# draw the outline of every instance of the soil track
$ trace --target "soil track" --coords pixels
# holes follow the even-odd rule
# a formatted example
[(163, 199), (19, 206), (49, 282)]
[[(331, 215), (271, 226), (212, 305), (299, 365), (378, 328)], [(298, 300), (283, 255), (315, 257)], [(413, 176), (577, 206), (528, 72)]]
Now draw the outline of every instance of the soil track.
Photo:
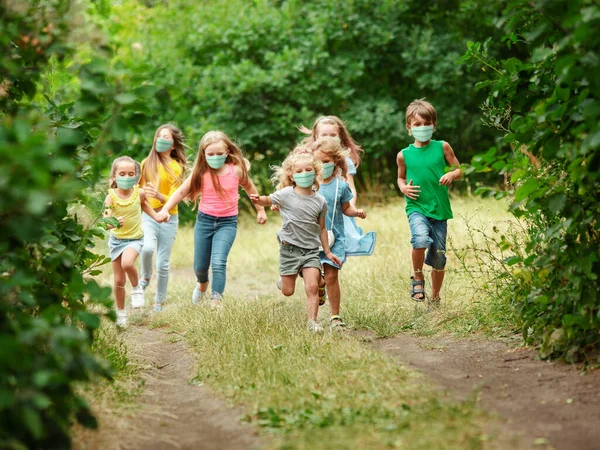
[(372, 340), (372, 346), (398, 359), (409, 367), (421, 371), (435, 383), (463, 398), (477, 394), (478, 405), (499, 415), (502, 430), (496, 430), (499, 448), (554, 448), (558, 450), (600, 450), (600, 369), (582, 376), (582, 368), (561, 363), (536, 360), (533, 350), (520, 348), (512, 349), (506, 344), (482, 339), (459, 339), (448, 337), (421, 338), (413, 335), (402, 334), (392, 338)]

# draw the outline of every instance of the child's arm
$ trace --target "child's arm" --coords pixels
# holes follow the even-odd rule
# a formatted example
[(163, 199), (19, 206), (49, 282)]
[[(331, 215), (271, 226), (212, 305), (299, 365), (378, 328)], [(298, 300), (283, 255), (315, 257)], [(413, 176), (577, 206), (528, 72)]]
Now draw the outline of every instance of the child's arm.
[[(112, 199), (110, 195), (107, 195), (105, 199), (104, 206), (103, 217), (113, 217), (112, 203)], [(119, 227), (123, 227), (124, 217), (122, 216), (118, 217), (117, 218), (119, 222)], [(107, 229), (111, 229), (115, 228), (111, 225), (107, 224)]]
[(190, 175), (181, 185), (169, 198), (162, 208), (160, 212), (158, 213), (160, 218), (159, 222), (168, 220), (170, 210), (177, 205), (189, 194), (191, 183), (191, 179), (192, 175)]
[(362, 219), (365, 219), (367, 215), (365, 211), (363, 209), (359, 209), (357, 208), (349, 202), (346, 202), (342, 204), (342, 211), (344, 215), (351, 217), (358, 217)]
[(356, 204), (357, 197), (357, 193), (354, 180), (354, 176), (350, 174), (347, 174), (346, 178), (346, 182), (347, 182), (353, 195), (352, 199), (350, 200), (350, 204), (354, 207)]
[(459, 180), (462, 176), (462, 172), (460, 168), (460, 164), (450, 144), (444, 141), (443, 146), (444, 156), (446, 161), (450, 167), (455, 167), (455, 169), (445, 174), (440, 178), (439, 183), (442, 185), (448, 186), (455, 180)]
[[(267, 222), (267, 218), (264, 206), (259, 203), (253, 202), (257, 211), (257, 222), (260, 224), (264, 224)], [(257, 189), (251, 179), (248, 176), (246, 183), (241, 186), (246, 192), (249, 196), (254, 195), (258, 195)]]
[(402, 153), (403, 152), (399, 152), (397, 156), (398, 173), (398, 177), (397, 181), (400, 191), (407, 197), (413, 200), (417, 200), (419, 196), (420, 192), (420, 186), (412, 186), (412, 178), (407, 184), (406, 175), (406, 167)]
[[(248, 194), (250, 199), (254, 205), (258, 205), (264, 207), (267, 207), (272, 205), (273, 204), (271, 200), (270, 196), (261, 196), (257, 194), (259, 193), (251, 193), (253, 194)], [(263, 209), (264, 212), (264, 208)]]
[(149, 204), (147, 200), (146, 193), (144, 189), (140, 189), (139, 191), (141, 207), (143, 212), (144, 212), (154, 219), (157, 223), (162, 221), (162, 217), (154, 211)]
[(326, 257), (331, 261), (340, 266), (342, 266), (342, 261), (334, 254), (331, 251), (328, 240), (328, 235), (326, 226), (325, 221), (325, 217), (324, 215), (319, 218), (320, 234), (320, 239), (322, 247)]

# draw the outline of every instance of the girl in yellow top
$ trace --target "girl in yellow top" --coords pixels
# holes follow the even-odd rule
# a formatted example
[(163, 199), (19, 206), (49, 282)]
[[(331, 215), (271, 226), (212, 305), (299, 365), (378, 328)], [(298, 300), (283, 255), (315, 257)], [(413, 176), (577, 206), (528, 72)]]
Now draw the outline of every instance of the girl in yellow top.
[[(160, 125), (155, 134), (153, 144), (148, 156), (142, 163), (142, 173), (140, 184), (146, 192), (150, 205), (155, 211), (159, 211), (181, 184), (185, 174), (186, 158), (183, 141), (182, 134), (178, 128), (170, 124)], [(154, 308), (155, 312), (162, 311), (162, 304), (166, 301), (170, 264), (170, 257), (178, 227), (178, 208), (176, 204), (168, 213), (172, 216), (168, 222), (159, 223), (146, 213), (142, 214), (142, 225), (144, 232), (144, 243), (141, 255), (141, 278), (140, 283), (143, 289), (147, 287), (150, 281), (152, 273), (152, 260), (155, 248), (157, 252), (156, 262), (157, 284)]]
[(144, 306), (144, 295), (143, 290), (139, 284), (138, 274), (134, 264), (143, 246), (142, 211), (154, 217), (158, 217), (146, 201), (146, 194), (137, 184), (139, 177), (139, 164), (129, 157), (124, 156), (116, 159), (112, 164), (110, 176), (110, 187), (104, 203), (104, 217), (116, 217), (120, 223), (117, 228), (110, 226), (109, 249), (114, 274), (113, 287), (114, 296), (117, 304), (117, 325), (121, 327), (126, 326), (127, 322), (125, 307), (125, 284), (127, 276), (132, 286), (131, 297), (132, 308)]

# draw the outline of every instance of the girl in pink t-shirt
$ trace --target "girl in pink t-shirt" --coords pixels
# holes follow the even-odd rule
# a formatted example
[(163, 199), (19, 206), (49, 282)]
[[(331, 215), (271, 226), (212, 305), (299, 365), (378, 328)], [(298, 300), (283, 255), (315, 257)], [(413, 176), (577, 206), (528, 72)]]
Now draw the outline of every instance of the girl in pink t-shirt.
[[(257, 190), (250, 178), (248, 172), (249, 163), (240, 150), (225, 133), (218, 131), (210, 131), (203, 136), (200, 142), (199, 149), (192, 173), (169, 199), (162, 209), (160, 215), (162, 221), (168, 220), (170, 210), (182, 200), (187, 198), (197, 203), (200, 197), (194, 235), (194, 269), (198, 283), (192, 294), (192, 303), (197, 304), (206, 299), (209, 278), (208, 271), (212, 265), (211, 307), (220, 307), (226, 281), (226, 267), (228, 255), (236, 236), (238, 219), (239, 185), (249, 194), (257, 194)], [(257, 223), (262, 224), (266, 223), (267, 218), (263, 207), (257, 206)]]

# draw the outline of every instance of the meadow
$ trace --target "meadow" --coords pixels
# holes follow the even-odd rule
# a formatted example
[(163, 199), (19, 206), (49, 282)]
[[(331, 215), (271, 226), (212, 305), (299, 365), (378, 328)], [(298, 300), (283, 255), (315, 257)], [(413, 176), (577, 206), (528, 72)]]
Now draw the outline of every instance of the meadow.
[[(373, 256), (350, 258), (342, 272), (342, 314), (349, 327), (347, 332), (312, 335), (305, 331), (305, 308), (301, 279), (294, 297), (284, 298), (276, 288), (278, 269), (278, 248), (275, 233), (281, 223), (278, 216), (270, 215), (267, 225), (258, 226), (251, 216), (242, 217), (228, 267), (228, 281), (223, 310), (213, 310), (206, 306), (192, 307), (189, 297), (193, 288), (193, 228), (180, 227), (173, 253), (168, 303), (162, 314), (151, 313), (154, 284), (148, 287), (146, 311), (129, 316), (132, 325), (163, 329), (167, 340), (185, 340), (197, 358), (197, 372), (191, 383), (205, 384), (233, 404), (243, 405), (246, 413), (242, 419), (256, 424), (273, 438), (268, 441), (275, 448), (482, 448), (490, 438), (484, 429), (485, 414), (476, 408), (474, 399), (458, 401), (434, 389), (418, 375), (370, 347), (367, 341), (403, 332), (431, 336), (437, 333), (452, 333), (460, 337), (478, 333), (493, 336), (514, 336), (517, 325), (504, 299), (491, 297), (484, 287), (487, 274), (496, 267), (480, 267), (485, 260), (464, 249), (476, 243), (485, 255), (491, 238), (507, 229), (510, 222), (503, 203), (493, 200), (454, 198), (453, 204), (455, 215), (449, 226), (448, 270), (440, 308), (428, 313), (426, 306), (410, 300), (408, 288), (411, 271), (409, 233), (402, 200), (368, 209), (369, 217), (360, 223), (364, 230), (377, 230), (377, 246)], [(329, 313), (327, 304), (320, 308), (319, 317), (326, 327)], [(109, 270), (102, 277), (103, 282), (110, 283)], [(490, 264), (499, 256), (490, 254)], [(473, 263), (470, 274), (464, 268)]]

